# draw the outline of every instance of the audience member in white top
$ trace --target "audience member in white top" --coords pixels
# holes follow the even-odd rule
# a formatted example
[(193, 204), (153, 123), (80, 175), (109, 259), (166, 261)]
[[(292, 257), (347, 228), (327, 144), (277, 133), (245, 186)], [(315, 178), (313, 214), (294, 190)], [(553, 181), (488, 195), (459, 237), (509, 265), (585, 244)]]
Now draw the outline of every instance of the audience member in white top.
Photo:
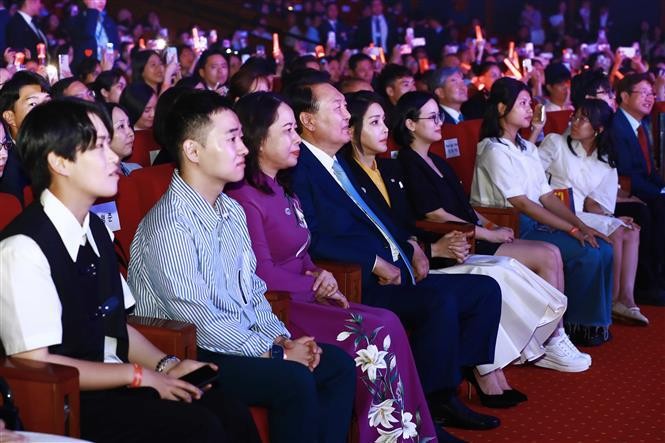
[(612, 118), (612, 110), (604, 101), (596, 99), (584, 99), (573, 116), (570, 137), (552, 133), (546, 137), (538, 151), (544, 168), (550, 179), (550, 184), (555, 188), (571, 188), (576, 214), (584, 222), (610, 237), (613, 247), (613, 317), (648, 325), (648, 319), (641, 313), (634, 300), (634, 287), (638, 260), (639, 238), (639, 228), (630, 217), (615, 218), (613, 214), (617, 197), (618, 177), (615, 165), (615, 157), (607, 131)]
[(609, 339), (609, 326), (611, 322), (612, 249), (607, 242), (607, 237), (584, 223), (560, 200), (555, 196), (547, 181), (535, 145), (521, 138), (517, 131), (531, 124), (533, 112), (530, 105), (531, 99), (527, 85), (514, 79), (505, 77), (494, 83), (489, 99), (488, 111), (481, 127), (481, 141), (478, 146), (477, 158), (471, 194), (472, 203), (488, 206), (515, 207), (520, 213), (520, 238), (545, 241), (557, 245), (563, 258), (566, 294), (570, 300), (564, 320), (572, 341), (578, 345), (600, 345)]

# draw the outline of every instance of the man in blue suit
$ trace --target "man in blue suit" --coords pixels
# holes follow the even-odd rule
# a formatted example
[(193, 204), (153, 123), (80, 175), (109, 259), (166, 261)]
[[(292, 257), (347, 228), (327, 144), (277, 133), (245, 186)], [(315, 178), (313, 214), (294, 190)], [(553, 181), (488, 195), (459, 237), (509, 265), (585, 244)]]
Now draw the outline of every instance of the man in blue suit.
[(102, 53), (102, 49), (106, 49), (108, 43), (112, 43), (116, 52), (120, 47), (120, 41), (117, 26), (105, 10), (106, 0), (83, 0), (87, 9), (75, 17), (69, 22), (68, 30), (71, 36), (74, 49), (74, 56), (73, 67), (78, 66), (83, 59), (93, 57), (101, 61)]
[[(286, 90), (298, 122), (302, 138), (301, 155), (293, 176), (294, 189), (299, 197), (312, 235), (310, 253), (317, 258), (361, 264), (363, 303), (393, 310), (411, 332), (412, 349), (424, 391), (427, 396), (432, 414), (446, 425), (474, 429), (489, 429), (499, 425), (499, 419), (471, 411), (457, 399), (456, 392), (462, 368), (492, 361), (500, 312), (500, 289), (495, 281), (484, 276), (464, 275), (428, 275), (429, 267), (427, 258), (416, 242), (362, 198), (347, 176), (348, 167), (341, 156), (336, 156), (337, 151), (349, 140), (349, 117), (344, 96), (322, 77), (312, 72), (303, 75), (297, 83), (288, 86)], [(438, 437), (444, 441), (457, 441), (448, 434)]]
[[(652, 137), (647, 118), (651, 111), (655, 100), (652, 83), (647, 74), (631, 74), (625, 76), (617, 85), (617, 100), (620, 105), (610, 129), (610, 133), (617, 156), (617, 167), (619, 175), (628, 176), (631, 180), (631, 193), (647, 204), (650, 213), (653, 235), (649, 245), (650, 249), (649, 259), (656, 275), (665, 276), (665, 232), (662, 228), (665, 224), (665, 181), (661, 177), (654, 161), (652, 146)], [(651, 291), (647, 294), (637, 294), (637, 300), (642, 303), (665, 305), (665, 291)]]

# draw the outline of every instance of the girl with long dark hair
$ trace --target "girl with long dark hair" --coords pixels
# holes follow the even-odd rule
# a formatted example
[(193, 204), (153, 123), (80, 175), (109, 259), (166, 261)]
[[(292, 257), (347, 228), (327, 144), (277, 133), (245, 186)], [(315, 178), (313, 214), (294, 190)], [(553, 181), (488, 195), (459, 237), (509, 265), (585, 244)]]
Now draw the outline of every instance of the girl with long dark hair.
[(489, 99), (489, 105), (481, 127), (481, 140), (478, 145), (476, 164), (471, 194), (471, 201), (476, 205), (515, 208), (520, 212), (520, 237), (524, 239), (544, 241), (557, 246), (563, 259), (565, 282), (565, 292), (568, 297), (568, 306), (564, 320), (572, 341), (579, 345), (600, 345), (609, 339), (609, 326), (611, 322), (612, 292), (612, 249), (606, 236), (586, 224), (571, 211), (553, 192), (544, 173), (536, 146), (521, 137), (518, 131), (529, 126), (533, 117), (530, 92), (525, 84), (512, 78), (503, 78), (494, 83)]

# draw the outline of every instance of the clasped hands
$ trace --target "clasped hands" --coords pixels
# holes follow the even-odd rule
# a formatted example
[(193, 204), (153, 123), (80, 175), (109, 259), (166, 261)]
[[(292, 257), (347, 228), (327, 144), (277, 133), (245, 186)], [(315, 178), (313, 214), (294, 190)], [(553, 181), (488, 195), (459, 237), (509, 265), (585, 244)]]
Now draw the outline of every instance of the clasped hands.
[(284, 348), (285, 354), (285, 359), (298, 362), (308, 367), (312, 371), (319, 365), (322, 353), (322, 349), (318, 346), (313, 337), (309, 336), (303, 336), (294, 340), (286, 339), (281, 342), (281, 346)]
[(315, 277), (315, 281), (312, 287), (316, 301), (321, 304), (335, 304), (345, 309), (349, 308), (349, 303), (345, 296), (340, 292), (335, 278), (329, 271), (323, 270), (316, 271), (306, 271), (305, 274), (309, 276)]

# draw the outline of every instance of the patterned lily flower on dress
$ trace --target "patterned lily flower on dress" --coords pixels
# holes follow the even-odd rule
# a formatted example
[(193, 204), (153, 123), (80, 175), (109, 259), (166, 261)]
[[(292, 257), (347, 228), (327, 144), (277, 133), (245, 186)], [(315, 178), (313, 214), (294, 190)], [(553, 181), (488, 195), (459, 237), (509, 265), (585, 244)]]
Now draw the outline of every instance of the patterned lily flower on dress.
[(400, 421), (392, 415), (395, 411), (392, 399), (388, 399), (378, 404), (372, 404), (369, 411), (368, 417), (370, 426), (373, 427), (381, 426), (388, 429), (393, 428), (393, 424)]
[(402, 431), (400, 428), (394, 429), (387, 431), (379, 428), (378, 430), (379, 436), (374, 443), (395, 443), (399, 442), (402, 435)]
[(361, 349), (355, 353), (359, 356), (355, 358), (356, 366), (360, 366), (362, 371), (368, 373), (369, 378), (372, 382), (376, 380), (376, 374), (378, 369), (387, 369), (385, 358), (387, 351), (379, 351), (376, 345), (371, 344), (365, 349)]
[(419, 436), (418, 435), (416, 424), (412, 422), (413, 415), (409, 412), (402, 412), (402, 438), (406, 439), (411, 438)]

